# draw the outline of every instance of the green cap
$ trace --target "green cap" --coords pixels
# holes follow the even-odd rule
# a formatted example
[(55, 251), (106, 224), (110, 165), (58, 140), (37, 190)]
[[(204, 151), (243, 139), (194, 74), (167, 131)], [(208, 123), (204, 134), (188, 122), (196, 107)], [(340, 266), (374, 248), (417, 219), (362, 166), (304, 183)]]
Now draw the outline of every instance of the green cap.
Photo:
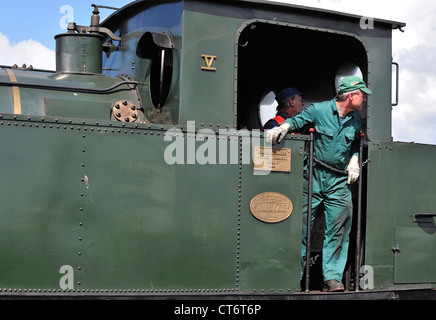
[(365, 93), (369, 95), (372, 94), (372, 91), (368, 89), (364, 81), (360, 78), (356, 76), (351, 76), (345, 78), (340, 81), (338, 94), (354, 91), (359, 89)]

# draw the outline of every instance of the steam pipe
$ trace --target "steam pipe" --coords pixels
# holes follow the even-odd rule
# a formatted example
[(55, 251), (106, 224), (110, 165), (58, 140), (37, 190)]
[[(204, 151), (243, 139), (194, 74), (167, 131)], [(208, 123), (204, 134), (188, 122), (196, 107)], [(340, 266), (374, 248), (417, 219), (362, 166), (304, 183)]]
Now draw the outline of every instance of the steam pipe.
[(109, 92), (123, 85), (134, 85), (134, 86), (138, 85), (138, 81), (123, 81), (109, 87), (105, 88), (93, 88), (75, 87), (65, 86), (53, 85), (39, 84), (20, 82), (0, 81), (0, 85), (5, 86), (11, 86), (24, 87), (37, 88), (53, 90), (66, 91), (86, 93), (99, 93), (101, 94)]

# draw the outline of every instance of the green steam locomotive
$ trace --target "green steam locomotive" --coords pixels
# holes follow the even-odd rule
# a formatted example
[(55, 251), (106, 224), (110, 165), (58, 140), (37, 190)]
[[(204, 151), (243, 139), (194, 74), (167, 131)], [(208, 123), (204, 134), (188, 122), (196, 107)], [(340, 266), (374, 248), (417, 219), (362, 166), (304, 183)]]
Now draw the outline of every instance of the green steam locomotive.
[[(0, 297), (53, 297), (212, 298), (335, 299), (354, 298), (395, 299), (416, 296), (434, 297), (436, 282), (436, 225), (435, 169), (436, 147), (392, 141), (391, 128), (392, 96), (392, 72), (397, 70), (391, 54), (392, 31), (405, 27), (404, 23), (367, 18), (325, 10), (264, 1), (141, 0), (122, 7), (100, 24), (99, 6), (94, 6), (90, 27), (69, 23), (67, 32), (56, 36), (56, 71), (2, 66), (0, 73), (1, 212), (0, 217)], [(304, 158), (309, 135), (288, 135), (279, 148), (267, 149), (260, 129), (275, 111), (273, 96), (279, 89), (295, 85), (304, 92), (306, 104), (334, 98), (338, 81), (346, 75), (360, 75), (373, 92), (362, 114), (364, 176), (354, 194), (356, 216), (347, 270), (344, 275), (345, 293), (322, 293), (319, 288), (319, 259), (324, 217), (317, 218), (312, 247), (310, 292), (300, 290)], [(299, 50), (288, 50), (295, 43)]]

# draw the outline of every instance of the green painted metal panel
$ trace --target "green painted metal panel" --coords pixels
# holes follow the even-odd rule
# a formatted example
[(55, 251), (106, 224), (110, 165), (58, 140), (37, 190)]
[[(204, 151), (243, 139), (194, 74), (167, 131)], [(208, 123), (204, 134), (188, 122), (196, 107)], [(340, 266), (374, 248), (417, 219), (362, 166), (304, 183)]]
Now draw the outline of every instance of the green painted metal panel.
[[(395, 244), (398, 245), (399, 251), (395, 253), (394, 282), (399, 284), (422, 283), (436, 283), (436, 273), (435, 269), (436, 261), (436, 228), (433, 221), (431, 222), (426, 222), (419, 227), (396, 227), (395, 232)], [(427, 223), (431, 226), (426, 227)]]
[[(396, 228), (418, 228), (414, 219), (414, 214), (421, 213), (434, 213), (436, 206), (436, 198), (433, 193), (436, 188), (436, 172), (433, 161), (436, 157), (436, 146), (409, 143), (391, 142), (370, 142), (369, 147), (369, 157), (371, 161), (368, 165), (368, 170), (366, 236), (365, 250), (366, 248), (365, 264), (370, 265), (374, 268), (374, 279), (376, 287), (387, 287), (394, 284), (394, 270), (396, 255), (392, 249), (396, 244), (395, 232)], [(427, 257), (429, 263), (436, 259), (436, 253), (430, 251)], [(429, 281), (435, 277), (432, 273), (420, 275)], [(399, 232), (398, 237), (406, 237), (412, 233), (403, 234)], [(429, 241), (424, 236), (421, 241)]]
[[(42, 289), (59, 290), (60, 269), (64, 264), (73, 267), (74, 290), (117, 289), (159, 290), (164, 289), (188, 289), (235, 290), (237, 274), (238, 182), (238, 165), (168, 165), (165, 161), (164, 152), (169, 143), (164, 141), (164, 132), (70, 124), (5, 120), (0, 127), (2, 137), (1, 146), (3, 153), (2, 177), (10, 183), (0, 196), (3, 204), (0, 222), (1, 251), (4, 258), (0, 268), (0, 286), (4, 288)], [(196, 150), (202, 142), (196, 142)], [(230, 148), (230, 144), (219, 148)]]
[(392, 50), (391, 45), (392, 30), (385, 30), (382, 32), (379, 30), (374, 30), (372, 34), (362, 38), (368, 49), (368, 85), (374, 93), (368, 98), (367, 116), (363, 119), (366, 121), (366, 128), (369, 139), (375, 141), (392, 141), (392, 90), (391, 86), (392, 80)]
[[(226, 292), (275, 290), (275, 292), (299, 290), (301, 230), (302, 166), (304, 141), (290, 140), (285, 143), (292, 151), (292, 173), (272, 173), (268, 175), (254, 175), (252, 164), (230, 163), (232, 148), (231, 139), (236, 139), (237, 153), (242, 154), (240, 137), (234, 136), (225, 144), (217, 144), (217, 164), (200, 164), (197, 156), (194, 164), (168, 165), (165, 159), (165, 151), (171, 142), (164, 141), (164, 132), (151, 129), (129, 128), (58, 122), (37, 122), (3, 116), (0, 127), (2, 138), (0, 146), (4, 151), (2, 161), (2, 178), (9, 183), (0, 195), (3, 204), (0, 219), (0, 249), (3, 258), (0, 267), (0, 287), (5, 288), (60, 291), (61, 266), (71, 266), (74, 282), (69, 284), (76, 290), (137, 290), (155, 292), (160, 290), (222, 290)], [(259, 221), (250, 213), (249, 204), (254, 195), (268, 191), (281, 192), (293, 201), (294, 211), (290, 218), (277, 224), (269, 224)], [(219, 154), (226, 152), (229, 162), (219, 163)], [(194, 144), (196, 152), (206, 143), (200, 139)], [(189, 135), (185, 133), (183, 138), (186, 151), (188, 144)]]
[(234, 288), (236, 268), (237, 192), (237, 166), (215, 165), (166, 165), (164, 155), (165, 149), (170, 143), (163, 143), (163, 135), (140, 132), (118, 133), (92, 133), (86, 137), (86, 155), (84, 171), (88, 178), (89, 187), (86, 191), (87, 202), (84, 206), (84, 230), (83, 269), (79, 276), (84, 287), (159, 289), (218, 289)]
[[(224, 126), (234, 127), (234, 99), (235, 71), (234, 67), (235, 55), (235, 42), (229, 39), (235, 39), (237, 30), (242, 22), (228, 17), (201, 13), (184, 10), (183, 47), (182, 66), (180, 85), (180, 97), (183, 102), (180, 112), (180, 124), (193, 120), (205, 123), (213, 122)], [(205, 60), (202, 58), (202, 54), (216, 56), (213, 66), (217, 71), (200, 70), (202, 66), (206, 66)]]
[(55, 127), (42, 129), (43, 124), (38, 128), (19, 121), (3, 122), (0, 128), (0, 147), (2, 151), (1, 167), (2, 187), (0, 198), (2, 205), (0, 216), (0, 250), (2, 257), (0, 265), (0, 288), (16, 288), (59, 289), (60, 269), (63, 265), (75, 265), (77, 260), (79, 227), (78, 220), (81, 199), (80, 195), (81, 185), (80, 178), (82, 150), (81, 132)]
[[(299, 290), (300, 286), (302, 221), (303, 156), (304, 141), (295, 141), (289, 140), (283, 147), (291, 149), (291, 173), (273, 172), (267, 175), (254, 175), (252, 165), (243, 165), (242, 170), (242, 186), (240, 264), (240, 287), (243, 292), (295, 292)], [(251, 214), (249, 204), (254, 197), (265, 192), (278, 192), (288, 197), (293, 203), (293, 212), (287, 220), (274, 224), (265, 223), (257, 219)]]
[(65, 97), (61, 99), (57, 98), (48, 98), (44, 99), (45, 114), (46, 116), (59, 117), (82, 118), (83, 114), (87, 114), (87, 119), (92, 119), (109, 120), (111, 115), (111, 109), (113, 104), (108, 101), (104, 102), (96, 101), (90, 104), (88, 100), (83, 100), (75, 98), (67, 99), (69, 98)]

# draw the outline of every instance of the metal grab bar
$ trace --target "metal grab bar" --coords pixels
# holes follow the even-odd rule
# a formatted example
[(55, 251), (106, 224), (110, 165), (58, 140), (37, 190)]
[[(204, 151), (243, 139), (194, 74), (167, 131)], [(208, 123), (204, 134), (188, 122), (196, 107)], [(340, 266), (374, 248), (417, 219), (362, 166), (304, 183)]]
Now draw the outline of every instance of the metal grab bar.
[(355, 292), (359, 291), (360, 273), (360, 266), (361, 236), (362, 212), (362, 199), (363, 167), (363, 148), (366, 143), (365, 139), (364, 141), (365, 134), (361, 132), (360, 136), (359, 163), (360, 171), (358, 183), (358, 205), (357, 212), (356, 235), (356, 241), (355, 274)]
[(308, 198), (307, 221), (307, 228), (306, 237), (307, 235), (306, 244), (306, 275), (305, 292), (308, 293), (310, 292), (310, 266), (311, 244), (311, 220), (312, 212), (313, 180), (313, 160), (314, 138), (314, 134), (315, 130), (312, 128), (308, 131), (310, 132), (309, 151), (309, 160), (308, 183)]
[(393, 105), (391, 106), (398, 106), (399, 102), (399, 64), (395, 62), (392, 62), (392, 65), (396, 66), (396, 88), (395, 86), (396, 91), (395, 98), (395, 102), (391, 104)]
[(433, 219), (432, 218), (436, 216), (436, 213), (418, 213), (413, 215), (413, 222), (418, 223), (433, 223)]

